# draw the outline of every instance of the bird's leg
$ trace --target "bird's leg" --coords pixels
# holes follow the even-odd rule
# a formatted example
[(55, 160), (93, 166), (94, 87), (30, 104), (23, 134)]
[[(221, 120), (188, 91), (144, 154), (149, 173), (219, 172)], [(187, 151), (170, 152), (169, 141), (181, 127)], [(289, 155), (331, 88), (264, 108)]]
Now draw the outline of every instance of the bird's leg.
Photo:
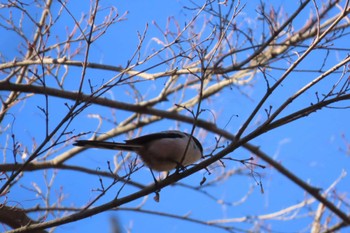
[(158, 181), (155, 176), (153, 171), (154, 170), (150, 168), (151, 173), (154, 180), (155, 187), (157, 188), (155, 192), (158, 196), (159, 195), (160, 189), (159, 187), (158, 189)]
[(178, 172), (183, 171), (187, 168), (180, 163), (178, 161), (177, 164), (176, 168), (175, 173), (180, 173)]

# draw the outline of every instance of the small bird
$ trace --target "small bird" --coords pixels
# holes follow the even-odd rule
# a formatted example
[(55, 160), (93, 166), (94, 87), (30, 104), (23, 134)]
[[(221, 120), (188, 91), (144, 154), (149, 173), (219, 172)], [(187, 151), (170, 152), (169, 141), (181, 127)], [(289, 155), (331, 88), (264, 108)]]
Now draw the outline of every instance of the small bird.
[(194, 163), (203, 157), (203, 147), (197, 138), (186, 133), (174, 130), (167, 131), (163, 131), (158, 133), (154, 133), (142, 136), (129, 140), (125, 140), (125, 143), (105, 142), (106, 141), (80, 140), (76, 141), (73, 145), (82, 147), (99, 148), (118, 150), (133, 151), (139, 155), (144, 162), (151, 170), (162, 171), (169, 171), (176, 168), (181, 168)]

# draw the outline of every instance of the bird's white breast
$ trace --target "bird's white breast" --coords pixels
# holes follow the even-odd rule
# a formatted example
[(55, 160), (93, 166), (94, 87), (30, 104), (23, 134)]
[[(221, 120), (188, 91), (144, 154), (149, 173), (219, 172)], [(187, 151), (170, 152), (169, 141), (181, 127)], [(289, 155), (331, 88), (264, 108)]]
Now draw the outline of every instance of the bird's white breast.
[[(185, 137), (171, 138), (165, 138), (154, 141), (148, 145), (146, 145), (142, 151), (138, 151), (138, 153), (147, 165), (155, 170), (162, 171), (168, 171), (173, 169), (179, 166), (186, 166), (195, 162), (199, 160), (202, 155), (200, 150), (194, 142), (192, 138), (189, 143), (189, 137)], [(187, 146), (187, 151), (186, 150)]]

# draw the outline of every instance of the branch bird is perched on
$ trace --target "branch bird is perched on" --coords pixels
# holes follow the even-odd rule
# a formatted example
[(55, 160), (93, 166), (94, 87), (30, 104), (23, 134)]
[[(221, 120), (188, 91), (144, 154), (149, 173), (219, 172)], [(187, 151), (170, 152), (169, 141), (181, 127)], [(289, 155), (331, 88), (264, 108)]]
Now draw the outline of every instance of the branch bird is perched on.
[(187, 166), (194, 163), (203, 157), (203, 149), (201, 144), (198, 139), (191, 135), (180, 131), (170, 130), (146, 135), (125, 141), (125, 143), (118, 143), (101, 141), (85, 140), (78, 140), (72, 145), (84, 147), (101, 148), (117, 150), (133, 151), (137, 153), (148, 167), (157, 171), (169, 171), (175, 168)]

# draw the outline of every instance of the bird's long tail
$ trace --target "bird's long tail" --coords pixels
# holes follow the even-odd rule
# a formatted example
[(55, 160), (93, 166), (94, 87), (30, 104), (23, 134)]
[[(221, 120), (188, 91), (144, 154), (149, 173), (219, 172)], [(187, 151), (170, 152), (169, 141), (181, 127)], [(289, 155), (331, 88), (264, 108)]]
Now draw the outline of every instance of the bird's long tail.
[(117, 150), (121, 150), (134, 151), (136, 150), (141, 147), (138, 145), (134, 145), (123, 143), (107, 142), (103, 141), (85, 140), (77, 140), (73, 145), (75, 146), (91, 148), (99, 148)]

